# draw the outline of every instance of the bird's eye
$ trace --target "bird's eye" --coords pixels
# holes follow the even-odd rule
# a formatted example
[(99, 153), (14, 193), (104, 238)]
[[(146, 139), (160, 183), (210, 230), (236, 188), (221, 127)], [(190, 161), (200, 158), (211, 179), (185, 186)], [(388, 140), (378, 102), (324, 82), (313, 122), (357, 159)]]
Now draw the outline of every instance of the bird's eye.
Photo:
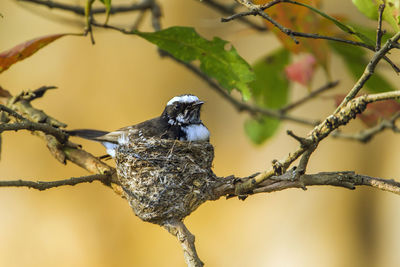
[(175, 105), (175, 107), (174, 107), (176, 110), (180, 109), (181, 105), (178, 101)]

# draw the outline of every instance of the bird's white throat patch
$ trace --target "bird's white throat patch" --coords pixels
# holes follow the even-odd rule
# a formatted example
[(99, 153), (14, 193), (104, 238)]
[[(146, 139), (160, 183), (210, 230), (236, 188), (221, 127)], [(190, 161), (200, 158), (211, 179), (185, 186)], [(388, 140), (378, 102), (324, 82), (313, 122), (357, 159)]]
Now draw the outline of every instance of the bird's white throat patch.
[[(193, 124), (181, 128), (185, 132), (186, 136), (186, 141), (205, 141), (209, 140), (210, 133), (209, 132), (207, 128), (202, 124)], [(182, 137), (181, 140), (183, 140)]]
[(182, 95), (180, 96), (176, 96), (172, 98), (172, 99), (168, 101), (167, 106), (170, 105), (171, 105), (175, 102), (188, 103), (196, 102), (200, 100), (199, 99), (197, 96), (193, 95)]

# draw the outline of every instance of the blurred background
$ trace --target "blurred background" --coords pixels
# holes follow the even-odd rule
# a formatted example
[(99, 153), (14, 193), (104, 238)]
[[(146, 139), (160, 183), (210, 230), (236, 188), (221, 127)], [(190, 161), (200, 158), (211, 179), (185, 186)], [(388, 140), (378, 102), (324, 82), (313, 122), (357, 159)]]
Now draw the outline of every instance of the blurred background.
[[(244, 176), (269, 168), (272, 159), (281, 159), (299, 145), (284, 133), (290, 128), (300, 135), (305, 135), (310, 128), (287, 122), (281, 126), (279, 134), (260, 147), (253, 146), (244, 134), (243, 123), (248, 115), (240, 114), (202, 81), (171, 60), (160, 58), (154, 45), (134, 36), (126, 36), (114, 31), (95, 29), (94, 34), (96, 45), (91, 44), (89, 38), (75, 37), (64, 37), (0, 75), (0, 85), (14, 94), (45, 85), (53, 85), (59, 87), (33, 104), (68, 125), (69, 129), (82, 128), (113, 130), (158, 116), (169, 99), (178, 94), (193, 93), (205, 101), (202, 118), (212, 134), (211, 141), (215, 148), (214, 172), (220, 176), (235, 175)], [(354, 191), (330, 187), (311, 187), (306, 191), (292, 189), (274, 193), (251, 196), (244, 201), (233, 199), (205, 203), (184, 221), (195, 236), (198, 253), (207, 266), (400, 266), (400, 198), (396, 195), (368, 188), (359, 188)], [(126, 202), (99, 182), (71, 187), (63, 187), (40, 192), (35, 190), (12, 188), (0, 188), (0, 266), (122, 266), (185, 266), (181, 249), (176, 239), (159, 226), (139, 221)], [(323, 141), (311, 158), (308, 172), (353, 170), (360, 173), (378, 177), (400, 179), (400, 146), (399, 137), (389, 131), (379, 135), (367, 145), (342, 140), (330, 139)], [(231, 42), (250, 64), (281, 44), (270, 34), (251, 31), (238, 22), (219, 23), (221, 15), (197, 1), (163, 0), (163, 27), (177, 25), (194, 26), (199, 33), (208, 38), (218, 36)], [(0, 179), (51, 180), (87, 175), (84, 170), (72, 164), (62, 165), (51, 156), (43, 141), (27, 132), (4, 133), (0, 166)], [(0, 52), (27, 40), (49, 34), (69, 32), (81, 32), (84, 26), (84, 19), (75, 15), (13, 0), (1, 0), (0, 5)], [(324, 1), (323, 10), (329, 13), (346, 15), (359, 23), (375, 24), (366, 20), (348, 0), (336, 1)], [(334, 107), (333, 101), (319, 99), (297, 109), (294, 114), (317, 119), (329, 114)], [(332, 62), (332, 77), (341, 81), (335, 92), (346, 92), (353, 84), (340, 59), (333, 57)], [(101, 145), (74, 139), (95, 155), (105, 154)], [(110, 24), (122, 25), (134, 20), (132, 13), (110, 18)], [(394, 84), (399, 84), (398, 76), (383, 64), (378, 66)], [(295, 99), (307, 93), (306, 89), (299, 86), (293, 88), (291, 98)], [(313, 88), (324, 85), (322, 71), (313, 82)], [(142, 29), (152, 31), (146, 16)], [(356, 130), (362, 126), (354, 121), (349, 127)], [(68, 2), (82, 5), (84, 1), (73, 0)]]

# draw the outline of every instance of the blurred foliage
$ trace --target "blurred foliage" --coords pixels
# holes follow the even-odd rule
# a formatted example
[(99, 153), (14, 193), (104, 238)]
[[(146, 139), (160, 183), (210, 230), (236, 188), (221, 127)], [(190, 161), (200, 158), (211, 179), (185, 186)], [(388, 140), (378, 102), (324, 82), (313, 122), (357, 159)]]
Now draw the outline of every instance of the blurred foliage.
[[(282, 107), (287, 103), (289, 94), (289, 81), (285, 75), (284, 68), (288, 63), (290, 58), (290, 54), (288, 50), (282, 48), (275, 51), (259, 60), (252, 66), (256, 77), (255, 81), (250, 84), (252, 91), (252, 96), (255, 103), (259, 106), (267, 108), (277, 109)], [(260, 144), (274, 135), (278, 128), (280, 123), (278, 119), (263, 117), (264, 118), (252, 119), (248, 119), (245, 123), (245, 130), (250, 139), (256, 144)]]
[[(368, 55), (363, 48), (351, 46), (335, 42), (330, 42), (331, 47), (342, 59), (349, 72), (355, 81), (361, 76), (364, 71), (365, 67), (368, 63), (369, 59)], [(393, 91), (397, 89), (381, 75), (375, 71), (375, 72), (366, 83), (365, 89), (370, 93), (379, 93), (389, 91)]]

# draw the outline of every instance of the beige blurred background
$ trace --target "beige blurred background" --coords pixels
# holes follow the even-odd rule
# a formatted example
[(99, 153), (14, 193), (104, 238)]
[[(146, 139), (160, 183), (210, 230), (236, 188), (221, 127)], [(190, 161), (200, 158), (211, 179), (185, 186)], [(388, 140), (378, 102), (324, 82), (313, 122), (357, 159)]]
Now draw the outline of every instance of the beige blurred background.
[[(261, 147), (254, 147), (244, 135), (243, 124), (247, 114), (239, 114), (203, 82), (182, 67), (168, 59), (160, 59), (154, 46), (134, 36), (125, 36), (117, 32), (95, 29), (96, 45), (92, 46), (88, 38), (64, 37), (0, 75), (0, 84), (14, 94), (27, 89), (35, 89), (43, 85), (54, 85), (60, 88), (50, 92), (42, 99), (36, 101), (35, 105), (74, 128), (89, 128), (112, 130), (142, 121), (160, 114), (166, 102), (173, 96), (184, 93), (194, 93), (207, 102), (202, 117), (212, 134), (211, 141), (216, 148), (215, 171), (220, 176), (232, 174), (244, 176), (267, 168), (274, 158), (280, 159), (297, 147), (297, 143), (285, 135), (285, 129), (291, 129), (300, 134), (306, 134), (309, 128), (289, 123), (283, 124), (278, 135)], [(206, 266), (400, 266), (400, 197), (393, 194), (366, 188), (351, 191), (339, 188), (313, 187), (305, 191), (292, 189), (281, 192), (251, 196), (243, 202), (235, 199), (210, 202), (203, 205), (186, 220), (187, 227), (196, 235), (197, 249)], [(185, 266), (181, 249), (175, 238), (158, 226), (140, 221), (133, 213), (127, 203), (101, 184), (95, 183), (54, 189), (42, 192), (26, 189), (0, 188), (0, 266), (74, 266), (79, 267), (104, 266)], [(344, 170), (352, 170), (373, 176), (400, 179), (400, 137), (388, 132), (374, 139), (367, 145), (330, 139), (322, 142), (309, 163), (309, 172)], [(244, 58), (251, 62), (279, 46), (274, 37), (250, 31), (238, 22), (219, 24), (220, 15), (197, 1), (163, 1), (163, 26), (184, 25), (195, 27), (200, 33), (209, 38), (217, 35), (232, 42)], [(3, 134), (3, 149), (0, 164), (0, 179), (53, 180), (88, 174), (84, 170), (72, 164), (62, 166), (49, 154), (44, 143), (27, 132), (7, 133)], [(66, 13), (11, 0), (1, 0), (0, 11), (4, 17), (0, 19), (0, 52), (27, 40), (52, 33), (80, 32), (83, 26), (83, 18)], [(325, 1), (324, 11), (351, 16), (360, 23), (366, 23), (349, 1)], [(326, 116), (334, 106), (330, 101), (315, 101), (297, 110), (296, 114), (313, 118), (317, 115)], [(348, 90), (352, 83), (338, 58), (333, 58), (332, 77), (342, 81), (336, 92)], [(100, 145), (79, 140), (88, 151), (100, 156), (104, 151)], [(110, 23), (120, 25), (134, 19), (133, 14), (126, 14), (117, 19), (111, 16)], [(383, 64), (379, 67), (398, 86), (399, 78)], [(307, 93), (305, 88), (294, 87), (292, 99)], [(314, 89), (325, 81), (315, 79)], [(146, 19), (142, 29), (151, 30)], [(356, 130), (360, 125), (353, 123), (349, 126)], [(84, 1), (68, 1), (75, 5)]]

